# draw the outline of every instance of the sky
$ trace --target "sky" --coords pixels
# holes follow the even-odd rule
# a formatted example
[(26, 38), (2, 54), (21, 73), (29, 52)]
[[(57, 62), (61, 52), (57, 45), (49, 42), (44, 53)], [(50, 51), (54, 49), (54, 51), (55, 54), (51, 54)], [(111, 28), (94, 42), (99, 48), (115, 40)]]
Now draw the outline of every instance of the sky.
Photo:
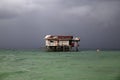
[(44, 47), (44, 36), (49, 34), (54, 35), (68, 35), (79, 36), (81, 39), (80, 44), (80, 48), (83, 49), (98, 49), (96, 48), (105, 49), (120, 49), (120, 0), (0, 0), (0, 49), (7, 49), (11, 48), (20, 49), (37, 49), (41, 47)]

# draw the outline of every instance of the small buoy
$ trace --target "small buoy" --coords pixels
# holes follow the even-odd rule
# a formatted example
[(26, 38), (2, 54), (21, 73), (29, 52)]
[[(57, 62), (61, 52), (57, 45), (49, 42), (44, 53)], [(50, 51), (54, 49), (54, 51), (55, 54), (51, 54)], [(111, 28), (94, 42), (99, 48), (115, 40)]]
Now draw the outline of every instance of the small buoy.
[(99, 52), (101, 50), (98, 49), (95, 51)]

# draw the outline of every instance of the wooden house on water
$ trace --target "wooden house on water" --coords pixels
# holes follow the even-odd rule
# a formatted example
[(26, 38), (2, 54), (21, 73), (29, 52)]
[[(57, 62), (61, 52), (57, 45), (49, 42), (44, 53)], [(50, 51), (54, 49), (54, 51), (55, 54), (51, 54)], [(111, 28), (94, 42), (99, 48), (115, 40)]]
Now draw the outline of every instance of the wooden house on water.
[(52, 35), (46, 35), (45, 38), (45, 45), (47, 50), (50, 51), (68, 51), (72, 50), (73, 47), (77, 48), (76, 49), (77, 52), (78, 50), (79, 44), (78, 43), (80, 40), (80, 38), (71, 36), (61, 36), (57, 35), (59, 36), (54, 35), (56, 36)]

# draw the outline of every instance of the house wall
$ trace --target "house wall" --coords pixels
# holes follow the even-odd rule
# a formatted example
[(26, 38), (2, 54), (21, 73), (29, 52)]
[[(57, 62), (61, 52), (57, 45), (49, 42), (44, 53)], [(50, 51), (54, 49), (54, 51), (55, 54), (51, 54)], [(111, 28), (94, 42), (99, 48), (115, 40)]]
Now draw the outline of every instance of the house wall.
[(46, 46), (59, 46), (57, 45), (62, 46), (69, 46), (69, 41), (59, 41), (59, 44), (57, 41), (53, 40), (46, 40)]
[(69, 46), (69, 41), (59, 41), (59, 45), (61, 46), (66, 45), (64, 46)]
[(58, 45), (57, 41), (51, 40), (46, 40), (46, 46), (57, 46)]

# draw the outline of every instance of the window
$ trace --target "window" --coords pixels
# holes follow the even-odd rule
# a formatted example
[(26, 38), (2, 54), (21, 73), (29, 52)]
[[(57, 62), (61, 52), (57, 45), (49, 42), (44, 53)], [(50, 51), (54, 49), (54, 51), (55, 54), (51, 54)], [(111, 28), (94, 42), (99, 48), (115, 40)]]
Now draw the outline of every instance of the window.
[(51, 40), (50, 42), (52, 43), (55, 42)]

